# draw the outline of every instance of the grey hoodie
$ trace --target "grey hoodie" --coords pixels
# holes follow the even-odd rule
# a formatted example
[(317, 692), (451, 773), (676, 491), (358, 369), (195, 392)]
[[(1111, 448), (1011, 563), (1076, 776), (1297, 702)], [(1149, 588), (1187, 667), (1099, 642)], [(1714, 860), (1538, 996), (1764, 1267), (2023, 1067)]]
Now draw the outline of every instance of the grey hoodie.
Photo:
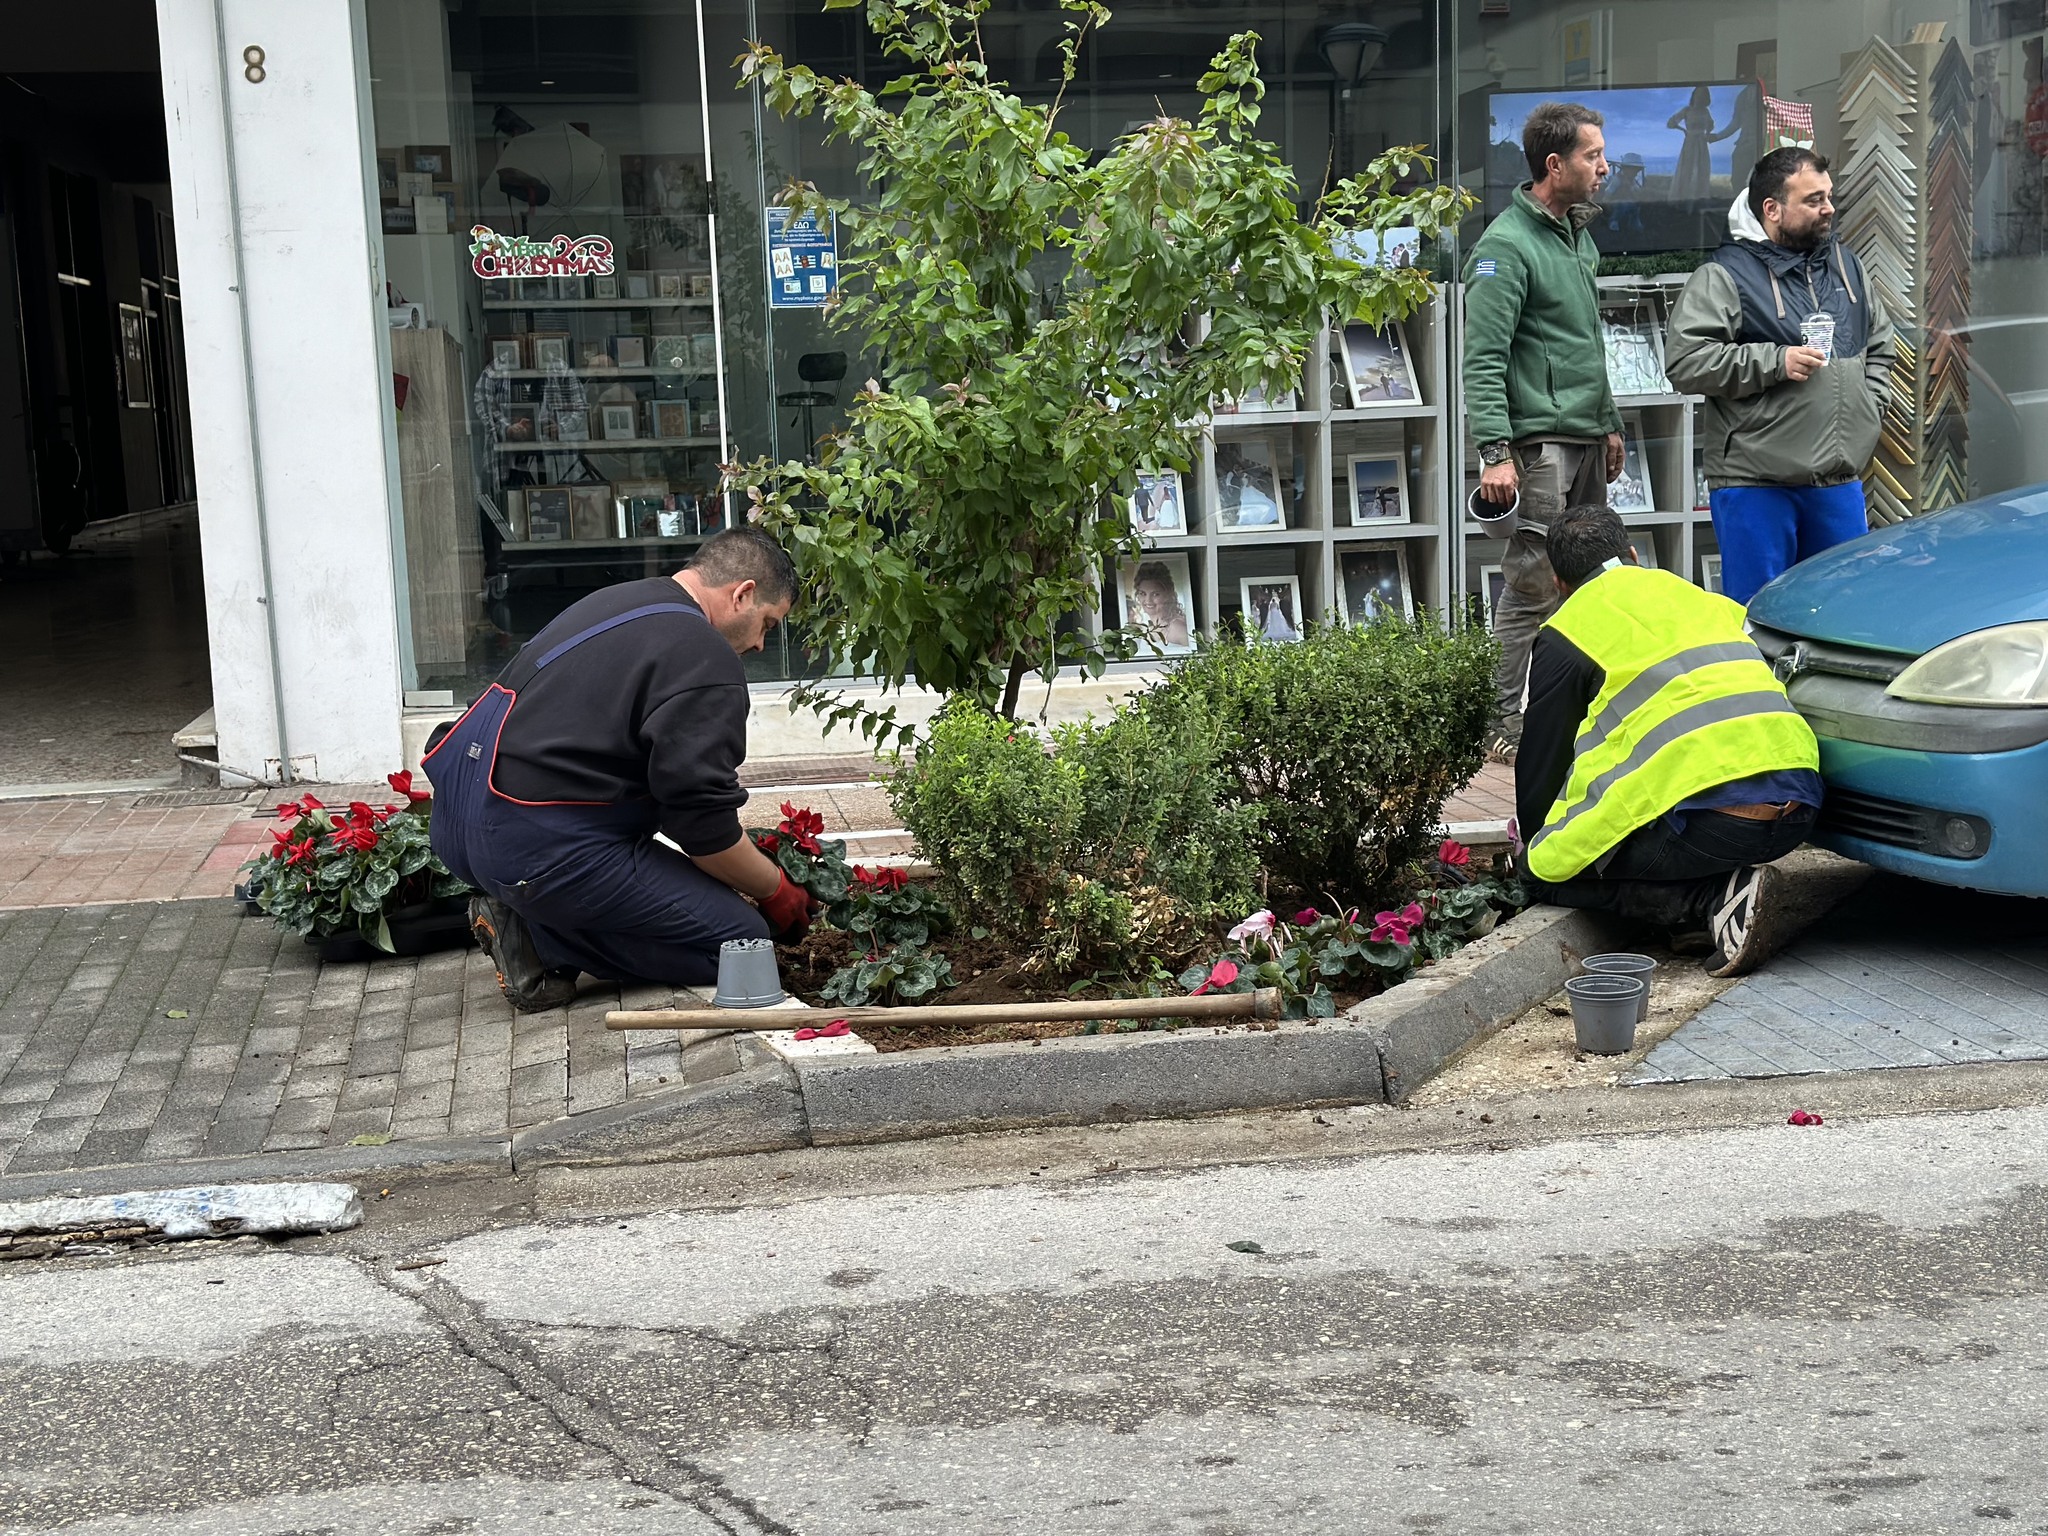
[[(1687, 281), (1672, 311), (1666, 345), (1666, 373), (1675, 389), (1707, 397), (1703, 412), (1706, 475), (1715, 486), (1832, 485), (1862, 477), (1878, 442), (1880, 405), (1893, 357), (1893, 330), (1854, 255), (1832, 238), (1810, 253), (1771, 244), (1742, 194), (1730, 210), (1730, 239)], [(1784, 352), (1802, 343), (1801, 322), (1818, 310), (1836, 321), (1833, 359), (1802, 384), (1786, 378)]]

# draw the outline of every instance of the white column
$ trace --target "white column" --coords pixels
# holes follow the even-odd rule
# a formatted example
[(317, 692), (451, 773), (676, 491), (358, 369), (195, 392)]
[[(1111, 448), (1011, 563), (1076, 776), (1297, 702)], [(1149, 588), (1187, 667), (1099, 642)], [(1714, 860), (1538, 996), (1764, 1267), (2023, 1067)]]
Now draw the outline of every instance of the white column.
[[(183, 299), (219, 754), (224, 770), (276, 781), (285, 755), (295, 777), (367, 781), (399, 767), (402, 667), (393, 512), (396, 506), (390, 373), (373, 191), (366, 182), (368, 132), (360, 8), (353, 0), (156, 0)], [(245, 61), (260, 48), (261, 80)]]

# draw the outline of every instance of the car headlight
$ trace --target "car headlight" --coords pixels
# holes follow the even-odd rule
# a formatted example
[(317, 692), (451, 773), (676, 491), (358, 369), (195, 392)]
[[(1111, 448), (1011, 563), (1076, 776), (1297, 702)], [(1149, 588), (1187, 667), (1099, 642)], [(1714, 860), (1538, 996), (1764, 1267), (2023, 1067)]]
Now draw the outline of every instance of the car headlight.
[(1991, 707), (2048, 706), (2048, 621), (2034, 621), (1986, 629), (1953, 640), (1916, 659), (1885, 689), (1888, 696), (1920, 702)]

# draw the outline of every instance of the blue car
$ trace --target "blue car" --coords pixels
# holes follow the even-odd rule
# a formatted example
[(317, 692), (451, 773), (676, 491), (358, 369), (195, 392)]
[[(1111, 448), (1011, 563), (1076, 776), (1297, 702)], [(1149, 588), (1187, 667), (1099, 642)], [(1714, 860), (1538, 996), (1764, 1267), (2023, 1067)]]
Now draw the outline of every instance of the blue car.
[(1968, 503), (1870, 534), (1798, 565), (1758, 592), (1748, 609), (1752, 634), (1819, 738), (1827, 796), (1814, 841), (1882, 869), (1942, 884), (2023, 896), (2048, 897), (2048, 484)]

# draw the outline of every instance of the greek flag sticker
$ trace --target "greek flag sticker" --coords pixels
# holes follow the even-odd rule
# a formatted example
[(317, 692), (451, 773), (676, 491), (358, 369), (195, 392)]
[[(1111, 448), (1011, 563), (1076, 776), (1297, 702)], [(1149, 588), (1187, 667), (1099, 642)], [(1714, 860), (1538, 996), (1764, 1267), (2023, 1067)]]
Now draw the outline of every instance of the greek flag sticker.
[(1478, 261), (1475, 265), (1473, 274), (1475, 279), (1496, 275), (1497, 267), (1496, 260), (1492, 258), (1486, 258)]

